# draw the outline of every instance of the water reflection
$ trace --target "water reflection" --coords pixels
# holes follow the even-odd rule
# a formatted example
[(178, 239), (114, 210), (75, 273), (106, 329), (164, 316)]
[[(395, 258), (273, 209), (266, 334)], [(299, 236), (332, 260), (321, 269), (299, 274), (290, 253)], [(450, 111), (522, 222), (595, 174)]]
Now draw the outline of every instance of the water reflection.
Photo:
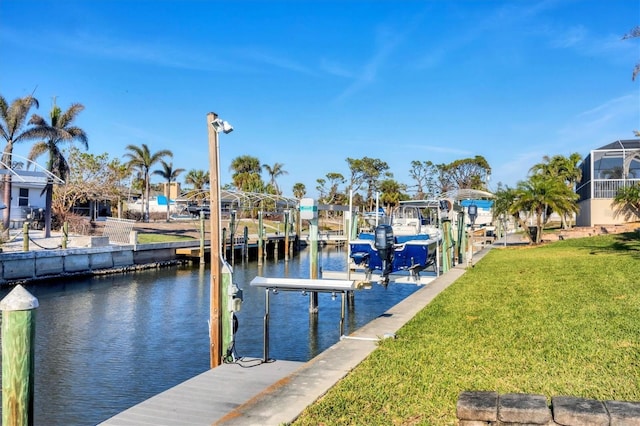
[[(112, 275), (83, 280), (59, 281), (26, 287), (40, 301), (37, 312), (36, 345), (35, 423), (42, 425), (89, 425), (98, 423), (133, 405), (207, 370), (209, 366), (208, 320), (209, 316), (209, 269), (196, 266), (147, 271), (132, 274)], [(269, 354), (271, 358), (302, 361), (310, 359), (339, 340), (340, 296), (333, 300), (330, 294), (319, 293), (319, 313), (315, 321), (308, 313), (309, 297), (297, 292), (280, 292), (271, 296)], [(256, 262), (238, 263), (234, 269), (234, 282), (244, 289), (244, 303), (238, 315), (239, 325), (236, 344), (237, 355), (252, 358), (263, 358), (263, 340), (264, 288), (251, 288), (248, 284), (255, 276), (307, 278), (309, 274), (308, 252), (304, 251), (288, 261), (268, 261), (258, 268)], [(386, 289), (380, 286), (355, 294), (355, 305), (349, 305), (345, 325), (345, 333), (351, 333), (418, 289), (410, 285), (392, 285)], [(321, 250), (320, 266), (327, 270), (342, 270), (345, 264), (345, 252), (331, 248)], [(9, 291), (4, 288), (2, 298)]]

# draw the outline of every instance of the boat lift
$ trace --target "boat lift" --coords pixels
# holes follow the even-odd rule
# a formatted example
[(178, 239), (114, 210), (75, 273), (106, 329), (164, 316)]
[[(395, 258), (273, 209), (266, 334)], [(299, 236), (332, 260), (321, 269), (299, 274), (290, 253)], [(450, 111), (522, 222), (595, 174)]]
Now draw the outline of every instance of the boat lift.
[(261, 287), (265, 288), (265, 304), (264, 327), (263, 358), (263, 362), (269, 362), (269, 314), (270, 300), (269, 296), (270, 292), (276, 293), (279, 291), (296, 291), (304, 293), (309, 292), (322, 292), (334, 294), (341, 293), (341, 299), (340, 337), (344, 336), (344, 322), (346, 307), (346, 293), (357, 289), (356, 283), (352, 280), (305, 279), (289, 278), (271, 278), (256, 276), (249, 284), (254, 287)]

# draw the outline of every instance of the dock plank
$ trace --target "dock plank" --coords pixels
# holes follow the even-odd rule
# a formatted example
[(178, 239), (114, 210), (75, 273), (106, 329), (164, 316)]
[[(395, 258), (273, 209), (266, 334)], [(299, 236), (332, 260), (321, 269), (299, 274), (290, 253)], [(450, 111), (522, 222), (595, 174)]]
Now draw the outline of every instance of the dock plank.
[(195, 426), (200, 425), (210, 425), (250, 399), (262, 392), (270, 386), (288, 376), (304, 364), (300, 362), (279, 360), (274, 362), (264, 363), (249, 368), (234, 364), (225, 364), (205, 372), (124, 411), (100, 424), (106, 426), (155, 425), (166, 425), (187, 424)]

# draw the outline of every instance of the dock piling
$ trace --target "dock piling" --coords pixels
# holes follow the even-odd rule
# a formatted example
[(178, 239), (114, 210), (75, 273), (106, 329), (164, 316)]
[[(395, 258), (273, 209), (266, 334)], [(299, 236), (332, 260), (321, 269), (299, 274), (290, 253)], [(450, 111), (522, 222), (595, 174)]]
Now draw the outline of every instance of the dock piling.
[(35, 318), (35, 310), (38, 306), (38, 300), (21, 285), (17, 285), (0, 303), (0, 310), (2, 310), (2, 425), (33, 425), (34, 401)]

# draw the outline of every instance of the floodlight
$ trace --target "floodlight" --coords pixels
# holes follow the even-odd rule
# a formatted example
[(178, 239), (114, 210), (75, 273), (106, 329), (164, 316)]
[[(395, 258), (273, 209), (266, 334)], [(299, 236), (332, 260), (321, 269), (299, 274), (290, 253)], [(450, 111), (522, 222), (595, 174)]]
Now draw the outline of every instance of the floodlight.
[(214, 120), (211, 123), (216, 132), (223, 132), (226, 134), (230, 133), (233, 131), (233, 127), (226, 121), (222, 120), (218, 118)]

